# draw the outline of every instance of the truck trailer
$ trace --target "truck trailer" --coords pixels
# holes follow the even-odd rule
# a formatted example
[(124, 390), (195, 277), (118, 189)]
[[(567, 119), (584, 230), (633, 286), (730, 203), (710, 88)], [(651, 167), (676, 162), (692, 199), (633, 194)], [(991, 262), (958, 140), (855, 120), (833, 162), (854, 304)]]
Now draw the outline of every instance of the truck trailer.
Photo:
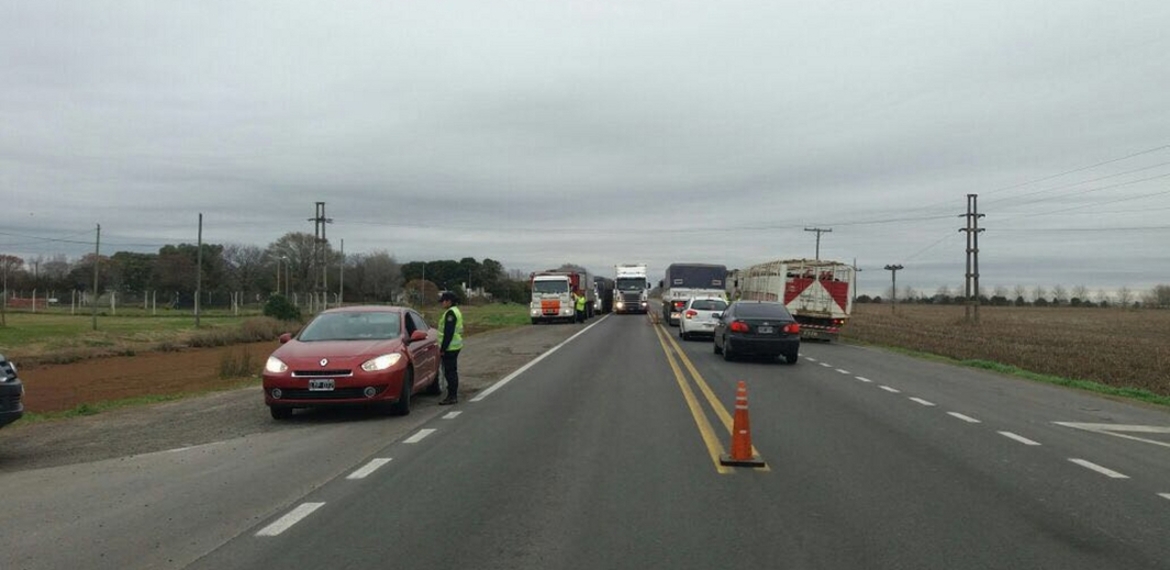
[(852, 308), (852, 295), (855, 288), (856, 271), (851, 265), (836, 261), (800, 259), (788, 259), (769, 262), (751, 266), (741, 272), (738, 289), (740, 298), (749, 300), (778, 301), (783, 302), (801, 326), (801, 334), (803, 339), (832, 341), (838, 339), (840, 330), (848, 321)]
[(674, 263), (667, 267), (664, 278), (660, 283), (662, 294), (662, 318), (671, 326), (677, 326), (682, 309), (690, 297), (705, 297), (727, 299), (725, 284), (727, 270), (725, 265), (690, 263)]

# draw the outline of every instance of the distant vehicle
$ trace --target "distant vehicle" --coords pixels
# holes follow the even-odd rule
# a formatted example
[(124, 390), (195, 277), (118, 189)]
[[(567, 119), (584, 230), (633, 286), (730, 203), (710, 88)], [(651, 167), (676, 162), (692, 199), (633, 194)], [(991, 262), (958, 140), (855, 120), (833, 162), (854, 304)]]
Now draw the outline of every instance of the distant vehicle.
[(689, 340), (697, 335), (713, 336), (715, 325), (722, 313), (728, 305), (727, 301), (721, 297), (700, 297), (689, 299), (683, 309), (679, 322), (679, 336), (684, 340)]
[(646, 313), (648, 309), (648, 294), (650, 286), (647, 271), (647, 266), (643, 264), (620, 264), (615, 266), (615, 274), (613, 296), (613, 305), (615, 313)]
[(759, 356), (774, 359), (781, 356), (790, 364), (795, 364), (798, 359), (801, 326), (783, 304), (777, 302), (741, 301), (732, 302), (723, 312), (714, 329), (714, 354), (723, 354), (724, 360), (730, 361), (742, 356)]
[(586, 296), (586, 319), (593, 317), (596, 291), (593, 281), (587, 272), (551, 270), (531, 274), (531, 287), (530, 318), (532, 324), (561, 320), (574, 323), (577, 313), (572, 293)]
[(4, 355), (0, 354), (0, 427), (13, 423), (22, 417), (24, 409), (23, 403), (24, 387), (18, 376), (15, 364), (7, 360)]
[(295, 338), (287, 334), (280, 336), (281, 345), (268, 359), (263, 372), (264, 397), (273, 418), (279, 420), (290, 418), (296, 408), (356, 405), (375, 405), (397, 415), (409, 414), (413, 395), (420, 392), (435, 395), (440, 393), (438, 330), (430, 327), (419, 313), (409, 308), (381, 306), (355, 306), (324, 310), (307, 324)]
[(783, 302), (801, 326), (802, 338), (830, 341), (837, 340), (841, 329), (850, 318), (856, 273), (851, 265), (836, 261), (800, 259), (774, 261), (751, 266), (741, 272), (739, 276), (739, 294), (741, 299)]
[(614, 280), (600, 276), (595, 276), (594, 281), (596, 298), (594, 302), (594, 314), (603, 314), (612, 312), (613, 310), (615, 284)]
[(662, 291), (662, 318), (671, 326), (677, 326), (684, 306), (688, 298), (696, 297), (717, 297), (726, 299), (725, 282), (727, 271), (725, 265), (687, 263), (675, 263), (667, 267), (664, 280), (659, 284)]

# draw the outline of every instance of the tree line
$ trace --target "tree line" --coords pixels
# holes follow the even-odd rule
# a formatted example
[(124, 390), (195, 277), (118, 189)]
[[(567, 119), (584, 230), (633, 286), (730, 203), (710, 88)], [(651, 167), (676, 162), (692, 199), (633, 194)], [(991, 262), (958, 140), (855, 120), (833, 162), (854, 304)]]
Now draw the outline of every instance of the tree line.
[(331, 303), (340, 299), (347, 303), (435, 302), (420, 295), (450, 289), (465, 299), (472, 297), (501, 301), (528, 302), (528, 280), (517, 280), (497, 261), (486, 258), (481, 262), (467, 256), (459, 260), (414, 261), (403, 264), (385, 250), (343, 255), (327, 241), (319, 243), (313, 234), (292, 231), (264, 247), (248, 245), (190, 244), (165, 245), (156, 253), (117, 252), (108, 256), (91, 253), (72, 261), (61, 255), (27, 259), (0, 253), (0, 273), (3, 277), (3, 290), (14, 296), (18, 291), (27, 296), (36, 291), (39, 297), (61, 296), (67, 298), (73, 291), (93, 295), (95, 263), (97, 267), (97, 296), (112, 293), (132, 297), (154, 292), (163, 304), (185, 306), (191, 305), (198, 285), (201, 293), (221, 296), (243, 293), (244, 301), (261, 301), (276, 292), (291, 297), (326, 291)]
[[(1030, 289), (1019, 284), (1009, 291), (1007, 287), (997, 286), (990, 289), (988, 293), (980, 293), (979, 300), (981, 305), (1000, 306), (1020, 306), (1053, 307), (1064, 306), (1077, 307), (1170, 308), (1170, 285), (1161, 284), (1141, 293), (1124, 286), (1112, 292), (1102, 289), (1092, 293), (1086, 286), (1077, 286), (1067, 289), (1060, 285), (1053, 286), (1051, 290), (1043, 286), (1036, 286)], [(961, 287), (953, 293), (945, 284), (932, 295), (926, 295), (911, 287), (899, 288), (896, 298), (899, 303), (936, 304), (963, 304), (967, 301)], [(884, 301), (882, 296), (859, 295), (855, 300), (859, 303), (879, 303), (888, 302), (894, 297), (891, 290), (887, 288)]]

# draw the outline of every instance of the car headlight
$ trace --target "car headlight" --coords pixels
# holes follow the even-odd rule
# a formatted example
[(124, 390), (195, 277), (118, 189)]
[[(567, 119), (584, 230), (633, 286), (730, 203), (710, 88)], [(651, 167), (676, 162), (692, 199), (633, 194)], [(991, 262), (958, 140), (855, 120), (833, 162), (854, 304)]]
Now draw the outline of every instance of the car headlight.
[(267, 360), (265, 367), (266, 372), (277, 374), (286, 372), (288, 369), (287, 365), (282, 361), (276, 357), (270, 356)]
[(393, 366), (399, 362), (402, 357), (402, 353), (394, 353), (383, 355), (367, 361), (360, 366), (364, 371), (371, 372), (385, 370)]

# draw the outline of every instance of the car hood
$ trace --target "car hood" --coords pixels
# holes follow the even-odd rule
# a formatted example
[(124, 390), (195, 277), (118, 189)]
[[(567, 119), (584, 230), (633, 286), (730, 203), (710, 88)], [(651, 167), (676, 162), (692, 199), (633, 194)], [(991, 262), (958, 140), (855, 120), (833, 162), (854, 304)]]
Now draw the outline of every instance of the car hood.
[(293, 339), (279, 348), (272, 354), (291, 368), (322, 367), (320, 362), (323, 358), (329, 361), (323, 367), (332, 368), (357, 366), (370, 358), (401, 351), (403, 344), (399, 338), (390, 340), (354, 340), (301, 342)]

